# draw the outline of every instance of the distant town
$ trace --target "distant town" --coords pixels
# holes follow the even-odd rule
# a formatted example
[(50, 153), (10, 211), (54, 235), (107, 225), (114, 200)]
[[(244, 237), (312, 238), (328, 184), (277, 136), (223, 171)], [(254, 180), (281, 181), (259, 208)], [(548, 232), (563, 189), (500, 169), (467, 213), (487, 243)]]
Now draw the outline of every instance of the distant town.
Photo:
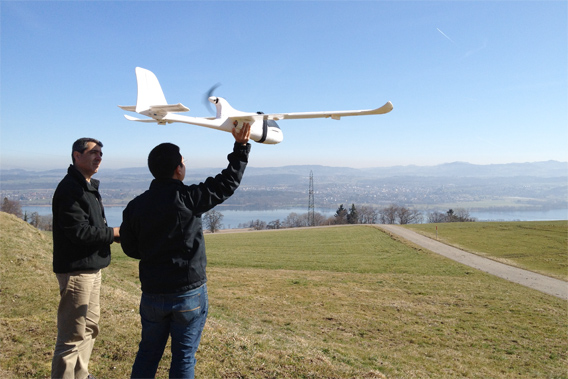
[[(322, 166), (290, 166), (267, 168), (248, 167), (244, 179), (235, 195), (223, 205), (223, 209), (238, 209), (259, 210), (302, 207), (308, 207), (308, 191), (310, 172), (313, 176), (313, 199), (318, 208), (335, 209), (342, 204), (346, 207), (352, 205), (382, 207), (394, 204), (424, 210), (445, 210), (457, 207), (475, 211), (484, 210), (542, 210), (568, 208), (568, 162), (550, 161), (546, 162), (494, 165), (475, 165), (459, 162), (435, 166), (406, 166), (364, 169), (343, 168)], [(38, 172), (18, 170), (0, 170), (0, 197), (20, 201), (22, 206), (50, 206), (53, 192), (57, 184), (65, 174), (66, 170), (57, 170)], [(106, 206), (125, 205), (133, 198), (147, 189), (152, 178), (146, 168), (100, 170), (96, 177), (101, 181), (101, 192)], [(187, 184), (196, 183), (219, 172), (221, 168), (188, 170)]]

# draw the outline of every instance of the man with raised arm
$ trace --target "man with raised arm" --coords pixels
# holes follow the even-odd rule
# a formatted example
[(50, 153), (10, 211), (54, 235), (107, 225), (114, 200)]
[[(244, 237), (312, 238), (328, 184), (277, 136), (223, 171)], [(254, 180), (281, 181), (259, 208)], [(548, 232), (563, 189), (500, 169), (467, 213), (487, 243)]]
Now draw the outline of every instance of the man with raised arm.
[(208, 312), (208, 302), (206, 268), (206, 256), (201, 215), (230, 197), (239, 186), (247, 164), (250, 150), (250, 126), (247, 122), (239, 129), (233, 128), (232, 132), (235, 139), (233, 150), (228, 156), (229, 165), (219, 175), (207, 178), (203, 183), (186, 186), (183, 182), (186, 174), (186, 166), (178, 146), (168, 143), (159, 144), (149, 153), (148, 166), (154, 178), (148, 190), (131, 201), (123, 212), (123, 220), (120, 230), (123, 251), (129, 256), (140, 260), (139, 270), (142, 292), (140, 307), (142, 334), (138, 352), (132, 370), (131, 378), (154, 378), (168, 339), (171, 334), (172, 359), (169, 378), (194, 378), (195, 357)]

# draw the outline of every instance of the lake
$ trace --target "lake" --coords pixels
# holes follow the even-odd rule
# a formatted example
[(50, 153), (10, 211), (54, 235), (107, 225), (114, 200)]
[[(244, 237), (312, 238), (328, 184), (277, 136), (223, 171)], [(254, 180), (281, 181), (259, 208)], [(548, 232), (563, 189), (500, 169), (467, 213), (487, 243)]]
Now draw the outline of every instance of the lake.
[[(241, 224), (259, 220), (267, 223), (277, 220), (284, 221), (289, 214), (293, 212), (299, 214), (303, 214), (307, 213), (307, 208), (294, 208), (270, 210), (227, 210), (216, 208), (217, 211), (223, 214), (223, 229), (237, 228)], [(470, 212), (470, 216), (475, 218), (479, 221), (539, 221), (562, 220), (568, 220), (568, 209), (554, 209), (556, 210), (536, 211), (514, 211), (498, 212), (494, 211), (480, 212)], [(105, 207), (105, 212), (109, 226), (120, 226), (124, 207)], [(31, 206), (25, 206), (21, 209), (29, 214), (35, 212), (41, 215), (51, 215), (51, 207)], [(315, 211), (327, 217), (331, 217), (335, 214), (335, 210), (327, 209), (317, 209), (316, 207)]]

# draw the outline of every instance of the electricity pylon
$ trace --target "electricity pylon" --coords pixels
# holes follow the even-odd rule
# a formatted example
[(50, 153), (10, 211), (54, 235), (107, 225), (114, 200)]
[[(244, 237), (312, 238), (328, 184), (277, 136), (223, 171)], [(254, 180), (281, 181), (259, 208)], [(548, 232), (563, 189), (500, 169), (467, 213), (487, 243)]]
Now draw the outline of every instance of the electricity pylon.
[(313, 173), (314, 172), (310, 171), (309, 190), (309, 195), (308, 216), (308, 226), (315, 226), (315, 222), (314, 203), (314, 199), (313, 178)]

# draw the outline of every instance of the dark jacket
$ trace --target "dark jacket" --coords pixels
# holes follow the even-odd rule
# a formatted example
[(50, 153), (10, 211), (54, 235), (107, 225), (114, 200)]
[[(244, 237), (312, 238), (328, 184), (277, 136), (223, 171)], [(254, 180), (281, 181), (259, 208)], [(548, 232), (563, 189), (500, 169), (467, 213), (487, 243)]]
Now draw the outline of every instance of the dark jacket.
[(53, 197), (52, 205), (53, 219), (53, 269), (55, 273), (66, 273), (85, 270), (97, 270), (108, 266), (111, 259), (110, 246), (114, 238), (113, 228), (107, 226), (100, 194), (98, 190), (100, 181), (91, 178), (90, 184), (72, 164), (68, 170), (68, 174), (63, 178), (57, 187)]
[(164, 294), (185, 292), (198, 287), (206, 283), (206, 256), (201, 215), (230, 197), (238, 187), (246, 167), (250, 150), (250, 143), (245, 146), (235, 143), (233, 151), (228, 157), (229, 162), (228, 167), (215, 177), (210, 177), (201, 183), (188, 186), (176, 179), (155, 179), (151, 182), (150, 189), (131, 201), (123, 212), (123, 220), (120, 231), (122, 249), (128, 256), (140, 259), (139, 274), (143, 293)]

